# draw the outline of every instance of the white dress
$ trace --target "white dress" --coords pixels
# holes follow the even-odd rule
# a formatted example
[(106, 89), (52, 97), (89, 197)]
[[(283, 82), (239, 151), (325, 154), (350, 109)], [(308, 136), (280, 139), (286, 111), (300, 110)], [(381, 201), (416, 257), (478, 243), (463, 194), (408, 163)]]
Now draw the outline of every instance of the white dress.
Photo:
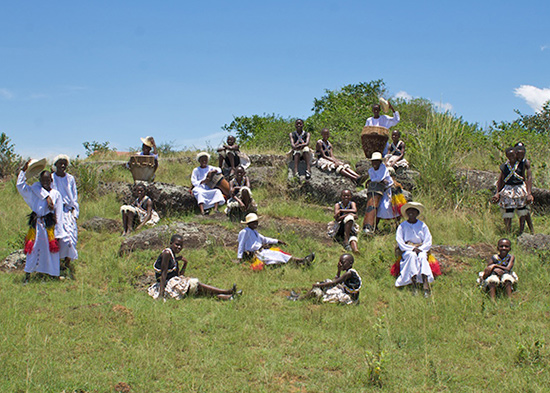
[[(400, 265), (400, 274), (397, 279), (395, 285), (397, 287), (404, 286), (412, 283), (411, 279), (415, 276), (418, 283), (423, 283), (422, 275), (426, 275), (429, 283), (433, 282), (434, 278), (428, 260), (427, 253), (430, 249), (432, 244), (432, 236), (426, 224), (419, 220), (413, 224), (405, 221), (399, 225), (396, 234), (396, 240), (402, 253), (402, 257)], [(421, 251), (418, 255), (412, 250), (417, 246)]]
[(383, 195), (378, 207), (377, 213), (377, 217), (383, 219), (392, 219), (396, 216), (393, 210), (392, 203), (392, 195), (391, 188), (394, 184), (392, 179), (387, 168), (384, 164), (381, 164), (378, 170), (375, 170), (371, 167), (368, 171), (369, 177), (372, 182), (384, 182), (386, 187)]
[(385, 115), (380, 115), (379, 118), (369, 117), (366, 122), (365, 126), (379, 126), (384, 127), (389, 129), (390, 127), (394, 126), (399, 123), (400, 119), (400, 116), (398, 112), (396, 112), (398, 111), (394, 112), (394, 117), (392, 117)]
[(200, 184), (211, 170), (216, 170), (217, 173), (221, 173), (221, 168), (208, 165), (204, 168), (200, 167), (200, 166), (194, 169), (191, 176), (191, 180), (193, 187), (192, 193), (196, 199), (198, 204), (203, 204), (204, 209), (208, 209), (212, 207), (217, 203), (222, 206), (225, 202), (225, 199), (222, 192), (218, 188), (211, 189), (205, 184)]
[(238, 239), (238, 259), (242, 259), (244, 252), (254, 252), (257, 258), (267, 265), (272, 264), (276, 264), (287, 263), (292, 257), (292, 255), (282, 251), (261, 248), (263, 245), (272, 244), (277, 244), (279, 240), (261, 235), (257, 230), (253, 230), (247, 227), (239, 232)]
[[(54, 253), (50, 252), (47, 232), (43, 217), (50, 213), (54, 213), (57, 221), (55, 226), (54, 233), (56, 239), (65, 238), (66, 235), (63, 228), (63, 207), (61, 194), (55, 189), (48, 191), (42, 188), (39, 181), (32, 186), (26, 185), (26, 176), (25, 172), (21, 171), (18, 177), (16, 186), (19, 192), (32, 211), (37, 214), (36, 227), (36, 235), (34, 244), (31, 252), (26, 257), (26, 262), (24, 271), (28, 273), (36, 272), (48, 274), (54, 276), (59, 276), (60, 270), (60, 258), (58, 252)], [(54, 210), (49, 210), (46, 199), (49, 195), (54, 204)]]
[(62, 178), (55, 173), (53, 175), (52, 187), (61, 193), (63, 205), (63, 225), (67, 238), (59, 239), (60, 255), (61, 260), (68, 257), (72, 260), (78, 259), (78, 253), (76, 249), (78, 234), (77, 220), (79, 216), (78, 194), (75, 180), (73, 176), (69, 174), (65, 174)]

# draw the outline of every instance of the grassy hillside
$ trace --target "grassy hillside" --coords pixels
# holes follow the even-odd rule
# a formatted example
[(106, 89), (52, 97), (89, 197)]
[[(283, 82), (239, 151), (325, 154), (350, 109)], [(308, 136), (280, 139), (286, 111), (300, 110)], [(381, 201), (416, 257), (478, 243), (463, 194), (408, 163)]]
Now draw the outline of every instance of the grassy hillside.
[[(533, 392), (546, 391), (549, 377), (548, 362), (550, 276), (545, 256), (526, 253), (514, 247), (520, 281), (512, 302), (500, 297), (494, 305), (475, 285), (476, 273), (486, 264), (481, 260), (465, 260), (435, 281), (431, 300), (412, 296), (408, 290), (396, 290), (388, 269), (393, 262), (394, 234), (387, 228), (373, 240), (362, 239), (355, 267), (364, 279), (360, 305), (346, 307), (310, 302), (289, 302), (285, 297), (291, 289), (305, 291), (315, 281), (335, 276), (337, 259), (343, 250), (339, 245), (309, 237), (296, 230), (278, 231), (276, 226), (260, 223), (260, 232), (286, 240), (289, 252), (301, 256), (315, 250), (319, 256), (311, 270), (286, 266), (255, 273), (245, 266), (235, 264), (236, 250), (216, 245), (182, 251), (190, 263), (188, 274), (215, 286), (230, 287), (235, 281), (245, 294), (233, 303), (206, 298), (191, 298), (180, 301), (155, 301), (134, 286), (138, 278), (149, 269), (160, 250), (140, 251), (119, 258), (120, 235), (80, 231), (77, 281), (35, 280), (23, 287), (21, 273), (0, 273), (0, 392), (112, 392), (129, 386), (132, 392), (326, 392), (517, 391)], [(460, 203), (439, 203), (427, 191), (416, 198), (428, 206), (424, 219), (430, 227), (436, 244), (460, 245), (495, 242), (503, 233), (498, 209), (475, 195), (462, 194)], [(300, 223), (323, 231), (332, 214), (327, 208), (259, 190), (255, 193), (265, 222), (271, 217), (301, 218)], [(0, 203), (5, 207), (0, 214), (0, 257), (21, 246), (28, 210), (11, 180), (0, 184)], [(96, 215), (119, 219), (118, 204), (113, 195), (98, 197), (82, 194), (80, 223)], [(188, 185), (192, 165), (174, 162), (161, 162), (157, 181)], [(87, 173), (92, 186), (95, 175), (108, 180), (131, 180), (128, 172), (114, 168), (100, 174), (80, 166), (79, 173)], [(548, 233), (548, 217), (535, 216), (536, 231)], [(196, 220), (192, 214), (162, 220)], [(240, 224), (223, 223), (237, 235)]]

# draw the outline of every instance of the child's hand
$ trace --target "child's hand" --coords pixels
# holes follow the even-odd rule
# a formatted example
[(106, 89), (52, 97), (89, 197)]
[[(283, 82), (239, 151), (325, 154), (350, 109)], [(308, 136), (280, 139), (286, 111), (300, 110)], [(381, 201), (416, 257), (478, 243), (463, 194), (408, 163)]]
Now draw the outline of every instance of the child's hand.
[(50, 210), (54, 210), (54, 204), (50, 196), (49, 195), (46, 199), (48, 206), (48, 207)]
[(281, 240), (278, 240), (278, 244), (280, 244), (286, 246), (287, 244), (287, 243)]
[(498, 193), (494, 195), (491, 200), (493, 204), (494, 203), (498, 203), (499, 199), (500, 199), (500, 195)]
[(529, 194), (527, 198), (527, 203), (533, 203), (534, 199), (533, 195), (531, 194)]

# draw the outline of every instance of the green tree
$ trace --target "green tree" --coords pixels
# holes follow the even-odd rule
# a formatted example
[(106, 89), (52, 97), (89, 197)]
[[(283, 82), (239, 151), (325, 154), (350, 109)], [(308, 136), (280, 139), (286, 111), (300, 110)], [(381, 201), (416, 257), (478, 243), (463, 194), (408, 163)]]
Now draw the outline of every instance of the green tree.
[(0, 178), (8, 175), (14, 173), (21, 161), (21, 157), (15, 153), (15, 145), (11, 143), (10, 139), (3, 131), (0, 135)]

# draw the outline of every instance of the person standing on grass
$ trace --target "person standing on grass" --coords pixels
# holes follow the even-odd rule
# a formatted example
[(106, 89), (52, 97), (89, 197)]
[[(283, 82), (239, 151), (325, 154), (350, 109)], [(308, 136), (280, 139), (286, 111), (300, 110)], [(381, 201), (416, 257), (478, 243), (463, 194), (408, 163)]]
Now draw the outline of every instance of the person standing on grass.
[(528, 204), (533, 202), (533, 197), (531, 193), (531, 179), (526, 183), (526, 162), (517, 160), (515, 148), (511, 147), (506, 149), (505, 153), (508, 160), (500, 168), (500, 175), (497, 184), (497, 191), (492, 199), (493, 203), (499, 203), (507, 232), (510, 233), (512, 221), (515, 211), (519, 218), (520, 234), (523, 233), (526, 218), (529, 214)]
[(399, 112), (394, 109), (392, 105), (388, 102), (389, 107), (395, 116), (391, 117), (386, 115), (380, 115), (380, 111), (381, 109), (379, 104), (375, 104), (372, 106), (373, 116), (368, 118), (364, 126), (377, 126), (384, 127), (388, 129), (398, 124), (400, 120)]
[(352, 170), (349, 164), (345, 164), (343, 161), (336, 159), (333, 153), (333, 145), (329, 142), (330, 132), (327, 128), (322, 128), (321, 133), (322, 139), (319, 139), (316, 144), (316, 152), (317, 162), (316, 164), (321, 170), (330, 172), (335, 171), (336, 173), (348, 178), (358, 185), (360, 185), (361, 176)]
[[(51, 187), (52, 180), (50, 171), (43, 170), (46, 164), (46, 159), (41, 160), (30, 160), (25, 163), (18, 177), (16, 185), (18, 191), (32, 211), (29, 217), (29, 230), (25, 238), (24, 251), (26, 255), (25, 274), (24, 284), (28, 282), (32, 272), (44, 273), (53, 276), (58, 277), (60, 273), (59, 239), (65, 239), (67, 235), (64, 230), (63, 221), (63, 200), (61, 194)], [(39, 173), (39, 181), (31, 186), (27, 185), (27, 177), (32, 178)]]
[(310, 133), (303, 130), (304, 123), (302, 119), (297, 119), (295, 123), (295, 131), (289, 134), (290, 141), (292, 150), (291, 151), (292, 156), (294, 163), (294, 176), (299, 178), (298, 167), (300, 159), (305, 160), (306, 164), (306, 169), (305, 176), (306, 180), (311, 178), (311, 160), (312, 156), (309, 147), (310, 137)]
[(346, 189), (341, 192), (341, 201), (335, 204), (334, 209), (334, 220), (328, 224), (328, 235), (338, 241), (342, 241), (346, 250), (351, 251), (355, 253), (359, 252), (357, 243), (358, 239), (359, 226), (356, 224), (357, 216), (357, 210), (356, 203), (351, 200), (352, 196), (352, 192)]
[[(155, 299), (168, 297), (176, 299), (181, 299), (188, 295), (195, 295), (214, 296), (222, 300), (232, 300), (234, 296), (242, 294), (242, 291), (238, 291), (235, 283), (231, 289), (226, 290), (203, 284), (196, 278), (186, 277), (185, 272), (188, 262), (184, 257), (177, 256), (181, 251), (183, 247), (183, 236), (175, 234), (171, 237), (170, 246), (163, 250), (153, 265), (157, 282), (148, 288), (148, 294)], [(183, 262), (181, 268), (179, 266), (179, 261)]]
[(398, 246), (402, 253), (400, 265), (400, 272), (395, 283), (395, 287), (402, 287), (411, 284), (413, 285), (413, 294), (417, 294), (418, 289), (417, 287), (418, 283), (423, 283), (424, 297), (429, 297), (431, 293), (429, 283), (433, 282), (434, 277), (428, 261), (428, 253), (432, 244), (432, 237), (428, 227), (425, 223), (416, 218), (424, 211), (424, 206), (416, 202), (409, 202), (403, 206), (402, 210), (407, 220), (401, 223), (397, 229), (396, 235), (396, 239)]
[[(532, 174), (530, 161), (525, 157), (526, 153), (526, 149), (523, 143), (519, 142), (515, 146), (514, 148), (518, 162), (523, 162), (525, 167), (525, 177), (526, 175), (525, 182), (527, 188), (532, 190)], [(533, 224), (530, 210), (530, 206), (528, 204), (528, 212), (525, 218), (525, 220), (531, 233), (534, 234), (534, 228)]]
[(54, 159), (54, 165), (55, 171), (52, 176), (52, 188), (58, 191), (62, 195), (63, 211), (63, 226), (67, 237), (59, 240), (59, 252), (60, 258), (64, 261), (61, 270), (68, 269), (70, 277), (74, 280), (75, 276), (74, 266), (71, 261), (78, 259), (78, 253), (76, 249), (78, 234), (77, 220), (79, 216), (79, 210), (78, 195), (75, 178), (66, 172), (70, 162), (69, 156), (61, 154)]
[(512, 270), (515, 262), (515, 257), (510, 254), (511, 248), (511, 240), (503, 238), (498, 241), (498, 254), (493, 255), (488, 262), (487, 266), (484, 271), (479, 273), (481, 279), (481, 283), (484, 288), (488, 288), (491, 299), (494, 300), (496, 296), (496, 290), (497, 286), (504, 286), (507, 297), (510, 298), (512, 293), (513, 285), (517, 282), (518, 278), (515, 272)]

